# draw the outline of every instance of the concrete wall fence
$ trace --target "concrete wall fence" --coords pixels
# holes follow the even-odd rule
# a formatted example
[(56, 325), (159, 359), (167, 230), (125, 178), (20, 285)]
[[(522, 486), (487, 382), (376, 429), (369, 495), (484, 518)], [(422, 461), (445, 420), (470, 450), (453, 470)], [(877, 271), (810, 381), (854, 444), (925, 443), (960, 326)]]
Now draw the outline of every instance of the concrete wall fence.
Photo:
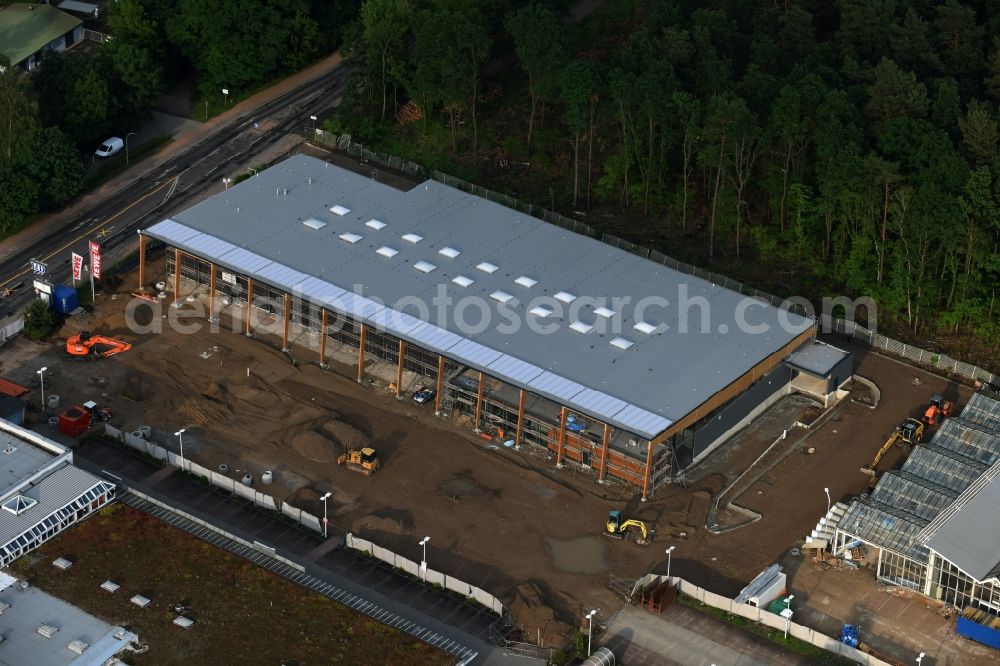
[[(785, 630), (786, 620), (780, 616), (750, 605), (737, 603), (733, 600), (711, 592), (682, 579), (672, 576), (670, 580), (679, 592), (707, 605), (750, 620), (781, 631)], [(791, 636), (837, 655), (844, 657), (864, 666), (893, 666), (890, 663), (842, 643), (838, 640), (806, 626), (791, 622), (787, 626)], [(668, 579), (665, 575), (648, 574), (638, 580), (633, 587), (633, 596), (653, 583), (658, 584)]]
[[(440, 586), (468, 598), (473, 599), (483, 606), (491, 610), (499, 616), (503, 616), (505, 612), (503, 605), (496, 597), (481, 589), (451, 576), (428, 568), (424, 573), (423, 580), (428, 583)], [(370, 554), (374, 557), (419, 578), (420, 574), (420, 565), (372, 542), (358, 537), (348, 533), (346, 537), (346, 545), (353, 549)]]

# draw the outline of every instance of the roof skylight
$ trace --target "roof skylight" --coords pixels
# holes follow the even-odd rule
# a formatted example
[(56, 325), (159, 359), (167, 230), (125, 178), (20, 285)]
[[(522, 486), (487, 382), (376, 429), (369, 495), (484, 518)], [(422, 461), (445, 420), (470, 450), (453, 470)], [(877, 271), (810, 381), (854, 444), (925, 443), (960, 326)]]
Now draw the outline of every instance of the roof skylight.
[(610, 341), (610, 345), (624, 351), (627, 350), (635, 344), (633, 342), (623, 337), (615, 337)]
[(440, 254), (446, 257), (453, 259), (460, 255), (460, 251), (451, 247), (444, 247), (437, 251)]
[(632, 327), (636, 330), (642, 333), (647, 334), (651, 334), (658, 328), (654, 325), (643, 321), (639, 321)]
[(467, 287), (474, 283), (474, 280), (463, 275), (456, 275), (451, 281), (455, 284), (462, 287)]
[(537, 280), (527, 276), (522, 275), (515, 280), (515, 283), (523, 287), (528, 288), (532, 287), (539, 282)]
[(499, 267), (489, 262), (482, 262), (475, 267), (479, 270), (486, 273), (491, 274), (499, 270)]
[(437, 266), (433, 264), (426, 261), (419, 261), (414, 264), (414, 268), (419, 271), (425, 273), (429, 273), (435, 270)]
[(15, 515), (18, 515), (34, 506), (38, 502), (33, 498), (22, 495), (16, 495), (3, 503), (3, 509)]
[(553, 314), (553, 310), (548, 307), (539, 305), (534, 307), (529, 310), (529, 314), (540, 317), (547, 317)]
[(554, 295), (555, 299), (563, 303), (568, 304), (575, 300), (576, 296), (568, 292), (561, 291)]
[(616, 315), (614, 311), (608, 308), (604, 307), (599, 307), (594, 310), (595, 315), (605, 318), (610, 318)]
[(375, 230), (380, 230), (387, 226), (386, 223), (376, 219), (371, 219), (365, 223), (365, 227), (366, 226)]
[(337, 204), (329, 208), (329, 211), (339, 216), (343, 216), (350, 213), (350, 209), (342, 205)]
[(514, 298), (511, 294), (498, 290), (490, 294), (491, 298), (501, 303), (506, 303)]
[(594, 326), (580, 321), (576, 321), (571, 324), (570, 327), (573, 331), (583, 334), (586, 334), (593, 330)]
[(303, 221), (304, 226), (308, 227), (315, 230), (318, 230), (328, 225), (326, 222), (313, 217), (310, 217)]
[(380, 255), (387, 258), (391, 258), (398, 254), (398, 250), (388, 246), (381, 246), (376, 252)]
[(417, 234), (412, 233), (408, 233), (401, 236), (402, 239), (412, 244), (416, 244), (423, 240), (423, 237)]
[(363, 236), (353, 233), (348, 232), (340, 235), (339, 238), (349, 243), (354, 244), (361, 240), (362, 240)]

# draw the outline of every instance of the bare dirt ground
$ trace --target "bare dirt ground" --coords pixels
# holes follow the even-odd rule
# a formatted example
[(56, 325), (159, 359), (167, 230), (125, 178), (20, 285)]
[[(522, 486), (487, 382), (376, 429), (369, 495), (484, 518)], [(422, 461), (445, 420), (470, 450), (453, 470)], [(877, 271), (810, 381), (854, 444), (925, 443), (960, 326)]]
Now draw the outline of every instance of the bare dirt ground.
[[(428, 557), (433, 566), (499, 595), (527, 634), (550, 643), (579, 624), (580, 609), (617, 607), (621, 599), (607, 587), (611, 577), (630, 579), (666, 568), (665, 548), (673, 544), (672, 573), (719, 593), (733, 595), (765, 567), (802, 542), (827, 507), (823, 488), (829, 486), (834, 502), (862, 491), (869, 478), (859, 471), (902, 417), (919, 414), (930, 395), (939, 391), (963, 404), (970, 393), (954, 384), (886, 358), (859, 351), (857, 372), (879, 385), (883, 399), (875, 410), (852, 402), (803, 438), (801, 446), (816, 449), (810, 456), (796, 450), (744, 493), (739, 502), (763, 517), (752, 525), (716, 536), (705, 528), (710, 503), (774, 438), (773, 430), (746, 435), (715, 453), (719, 461), (688, 487), (667, 486), (644, 504), (631, 489), (595, 483), (592, 473), (570, 467), (559, 471), (539, 452), (500, 449), (433, 415), (433, 409), (353, 381), (354, 368), (333, 360), (350, 358), (332, 352), (330, 371), (317, 367), (315, 350), (293, 345), (291, 357), (278, 351), (273, 343), (233, 334), (224, 315), (222, 332), (210, 332), (202, 319), (200, 332), (135, 335), (125, 325), (123, 310), (135, 276), (128, 275), (118, 294), (100, 296), (88, 329), (132, 341), (131, 352), (96, 362), (68, 360), (61, 344), (74, 328), (67, 326), (50, 346), (20, 340), (0, 351), (0, 374), (25, 384), (42, 364), (65, 405), (92, 399), (115, 409), (114, 423), (130, 430), (144, 424), (156, 427), (161, 443), (177, 451), (173, 430), (186, 426), (185, 455), (212, 470), (224, 462), (233, 472), (275, 470), (276, 482), (267, 490), (317, 515), (322, 512), (319, 495), (332, 491), (331, 523), (416, 559), (421, 555), (417, 540), (430, 534)], [(656, 528), (652, 546), (642, 547), (601, 537), (608, 510), (618, 508)], [(334, 464), (346, 440), (369, 442), (378, 449), (384, 469), (370, 478), (354, 474)], [(899, 463), (893, 450), (882, 466)], [(151, 266), (162, 273), (162, 259)]]

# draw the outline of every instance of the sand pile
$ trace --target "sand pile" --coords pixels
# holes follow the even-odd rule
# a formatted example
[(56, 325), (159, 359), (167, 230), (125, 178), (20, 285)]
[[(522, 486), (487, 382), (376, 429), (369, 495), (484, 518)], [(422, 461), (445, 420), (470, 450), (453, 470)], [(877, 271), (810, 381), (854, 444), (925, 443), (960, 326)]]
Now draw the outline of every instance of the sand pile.
[(294, 450), (307, 459), (316, 462), (330, 462), (335, 461), (341, 451), (341, 447), (332, 440), (322, 434), (311, 429), (301, 429), (291, 434), (286, 441)]
[(574, 627), (575, 617), (570, 611), (567, 599), (561, 594), (556, 592), (545, 582), (537, 579), (533, 579), (517, 586), (514, 591), (514, 598), (508, 606), (512, 614), (534, 642), (540, 634), (545, 644), (557, 644), (570, 635)]
[(319, 427), (320, 432), (326, 434), (337, 442), (346, 450), (362, 448), (369, 445), (370, 440), (363, 432), (344, 422), (336, 419), (329, 419)]
[(372, 531), (393, 534), (399, 534), (407, 532), (402, 522), (396, 519), (387, 517), (379, 517), (372, 515), (368, 515), (358, 521), (356, 531), (360, 533), (367, 531)]

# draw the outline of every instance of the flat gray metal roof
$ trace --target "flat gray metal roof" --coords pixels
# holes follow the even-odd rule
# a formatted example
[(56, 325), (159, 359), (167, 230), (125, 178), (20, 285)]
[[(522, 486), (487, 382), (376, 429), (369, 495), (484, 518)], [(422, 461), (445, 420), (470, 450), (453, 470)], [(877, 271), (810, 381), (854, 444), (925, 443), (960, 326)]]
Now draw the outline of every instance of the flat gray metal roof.
[[(434, 181), (427, 181), (405, 192), (312, 157), (297, 155), (144, 231), (148, 235), (232, 270), (378, 327), (412, 343), (450, 357), (500, 379), (558, 401), (582, 413), (646, 438), (654, 437), (813, 325), (814, 321), (764, 303)], [(758, 334), (741, 330), (740, 321), (768, 328)], [(540, 304), (554, 311), (544, 318), (527, 312)], [(461, 275), (474, 281), (463, 288), (452, 281)], [(701, 328), (703, 311), (708, 310), (708, 327)], [(644, 323), (658, 328), (652, 333), (641, 332)], [(552, 326), (556, 331), (543, 334), (536, 329)]]
[(935, 551), (977, 580), (983, 581), (992, 577), (1000, 564), (1000, 522), (997, 518), (997, 508), (1000, 504), (1000, 475), (994, 474), (992, 479), (962, 505), (938, 530), (926, 546)]
[(849, 352), (840, 349), (819, 341), (814, 342), (798, 350), (788, 358), (787, 363), (798, 369), (820, 377), (827, 377), (837, 364), (849, 355)]
[(56, 456), (32, 445), (6, 432), (0, 431), (0, 498), (4, 497), (7, 492), (31, 475), (53, 460)]
[[(137, 638), (136, 634), (111, 625), (62, 600), (34, 587), (22, 592), (15, 585), (16, 579), (0, 571), (0, 601), (10, 605), (0, 620), (0, 632), (6, 640), (0, 648), (0, 664), (7, 666), (56, 666), (73, 664), (73, 666), (100, 665), (123, 650), (129, 643)], [(68, 644), (76, 640), (86, 642), (89, 647), (80, 655), (70, 650)], [(50, 639), (38, 634), (37, 629), (43, 625), (55, 627), (59, 629)], [(106, 594), (95, 586), (94, 595)], [(52, 566), (47, 563), (37, 566)]]

